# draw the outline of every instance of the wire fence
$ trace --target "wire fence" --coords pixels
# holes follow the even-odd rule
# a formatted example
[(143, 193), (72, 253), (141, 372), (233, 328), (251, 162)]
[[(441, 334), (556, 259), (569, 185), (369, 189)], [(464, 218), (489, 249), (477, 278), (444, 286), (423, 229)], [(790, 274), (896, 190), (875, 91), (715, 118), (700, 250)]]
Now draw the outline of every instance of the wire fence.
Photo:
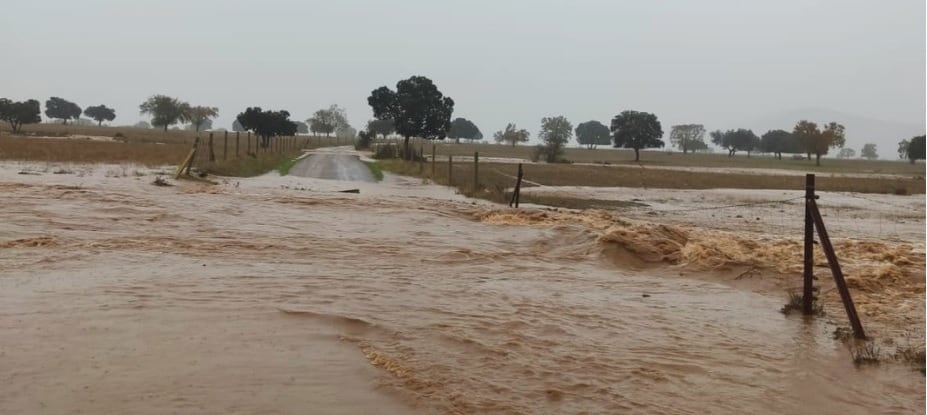
[(205, 132), (195, 138), (191, 147), (193, 157), (189, 165), (196, 168), (201, 169), (219, 163), (247, 158), (256, 158), (290, 153), (313, 148), (327, 146), (353, 144), (353, 141), (333, 136), (275, 136), (263, 138), (249, 132), (226, 132), (219, 133)]
[[(804, 213), (804, 177), (793, 173), (780, 175), (772, 186), (766, 186), (771, 174), (751, 175), (745, 180), (757, 180), (752, 186), (741, 187), (743, 177), (722, 172), (689, 172), (642, 165), (608, 166), (532, 163), (524, 160), (523, 194), (547, 196), (523, 199), (524, 203), (562, 202), (567, 199), (592, 199), (609, 203), (586, 203), (599, 208), (615, 209), (630, 216), (659, 215), (680, 223), (695, 221), (723, 229), (742, 229), (793, 234), (802, 230)], [(835, 234), (844, 237), (908, 241), (924, 239), (924, 197), (894, 195), (899, 182), (893, 179), (882, 179), (883, 195), (853, 192), (855, 177), (839, 182), (829, 175), (819, 179), (820, 210)], [(477, 152), (471, 155), (461, 155), (459, 149), (448, 150), (444, 155), (433, 142), (412, 139), (408, 145), (418, 166), (409, 166), (403, 174), (418, 175), (437, 183), (456, 187), (460, 192), (501, 202), (510, 200), (517, 178), (519, 160), (485, 157)], [(375, 140), (372, 145), (375, 153), (385, 158), (401, 157), (405, 144), (402, 139)], [(877, 178), (870, 178), (864, 191), (879, 191)], [(702, 178), (710, 175), (719, 182), (717, 186), (701, 182)], [(567, 200), (565, 207), (582, 204)], [(671, 177), (682, 178), (682, 182), (673, 183)], [(912, 188), (918, 183), (906, 183)]]

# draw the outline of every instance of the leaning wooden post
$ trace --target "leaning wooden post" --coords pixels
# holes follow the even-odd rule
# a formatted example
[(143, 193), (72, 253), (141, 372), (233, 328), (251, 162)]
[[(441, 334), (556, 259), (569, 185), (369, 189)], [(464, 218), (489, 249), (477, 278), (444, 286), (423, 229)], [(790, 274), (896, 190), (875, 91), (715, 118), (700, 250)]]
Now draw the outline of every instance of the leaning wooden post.
[(432, 148), (432, 160), (431, 173), (431, 177), (434, 178), (436, 171), (436, 145), (437, 144), (433, 143)]
[(227, 160), (228, 152), (228, 131), (224, 131), (224, 138), (223, 157), (223, 161)]
[(853, 302), (833, 247), (828, 235), (821, 215), (817, 207), (814, 199), (810, 199), (810, 208), (815, 227), (817, 228), (819, 240), (829, 264), (848, 317), (854, 332), (855, 337), (859, 339), (865, 339), (866, 337)]
[(212, 134), (210, 131), (208, 141), (209, 149), (208, 158), (209, 162), (215, 162), (214, 144), (213, 137), (213, 132)]
[(235, 153), (236, 159), (240, 157), (240, 132), (236, 132), (235, 143)]
[(453, 160), (452, 155), (448, 155), (448, 184), (449, 186), (453, 186)]
[(805, 213), (804, 246), (803, 281), (803, 293), (802, 310), (804, 315), (811, 315), (813, 311), (813, 242), (814, 224), (811, 211), (811, 207), (815, 197), (815, 174), (806, 174)]
[(478, 171), (479, 165), (479, 154), (478, 152), (474, 152), (474, 166), (473, 187), (473, 191), (474, 191), (478, 190), (479, 186), (479, 181), (478, 177), (479, 177)]

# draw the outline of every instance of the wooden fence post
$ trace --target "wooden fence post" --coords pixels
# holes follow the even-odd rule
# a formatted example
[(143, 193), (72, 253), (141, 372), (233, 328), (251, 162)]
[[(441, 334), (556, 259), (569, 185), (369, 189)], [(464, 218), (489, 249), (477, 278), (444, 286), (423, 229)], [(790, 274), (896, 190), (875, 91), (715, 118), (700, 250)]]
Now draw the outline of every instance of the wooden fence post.
[(235, 143), (235, 153), (236, 159), (240, 157), (240, 132), (236, 132)]
[(434, 178), (436, 171), (436, 144), (432, 142), (432, 158), (431, 175), (432, 179)]
[(448, 155), (448, 184), (449, 186), (453, 186), (453, 160), (452, 155)]
[(249, 130), (247, 133), (247, 153), (250, 154), (251, 152), (251, 133)]
[(521, 162), (518, 166), (517, 178), (511, 201), (509, 205), (510, 207), (514, 205), (515, 208), (518, 208), (520, 197), (520, 186), (522, 181), (523, 175), (523, 171)]
[(821, 215), (813, 198), (810, 201), (812, 218), (817, 229), (820, 243), (827, 259), (844, 306), (854, 332), (855, 337), (859, 339), (865, 339), (866, 337), (847, 286), (834, 250), (828, 235)]
[(479, 173), (479, 154), (478, 152), (474, 152), (474, 166), (473, 187), (473, 191), (477, 191), (479, 187), (479, 179), (478, 181)]
[(811, 211), (811, 204), (815, 196), (815, 174), (806, 174), (805, 215), (804, 244), (803, 283), (803, 289), (802, 310), (804, 315), (811, 315), (813, 311), (813, 242), (814, 224)]
[(227, 160), (228, 152), (228, 131), (224, 131), (224, 136), (223, 161)]
[(208, 158), (209, 162), (214, 162), (215, 160), (214, 146), (212, 145), (214, 144), (213, 137), (213, 133), (211, 132), (210, 131), (208, 141), (209, 149)]

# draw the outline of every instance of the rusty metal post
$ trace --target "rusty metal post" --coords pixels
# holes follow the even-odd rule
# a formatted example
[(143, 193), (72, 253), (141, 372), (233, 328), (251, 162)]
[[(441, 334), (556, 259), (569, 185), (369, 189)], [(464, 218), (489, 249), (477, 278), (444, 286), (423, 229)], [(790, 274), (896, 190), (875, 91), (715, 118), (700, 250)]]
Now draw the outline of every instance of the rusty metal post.
[(803, 287), (803, 294), (802, 309), (804, 315), (811, 315), (813, 311), (813, 243), (814, 223), (812, 218), (811, 207), (815, 197), (815, 174), (806, 174), (805, 215), (804, 244)]
[(865, 339), (866, 337), (840, 267), (834, 250), (828, 235), (821, 215), (818, 209), (815, 201), (811, 198), (810, 203), (810, 209), (814, 224), (817, 229), (820, 242), (826, 256), (847, 314), (854, 332), (855, 337), (859, 339)]

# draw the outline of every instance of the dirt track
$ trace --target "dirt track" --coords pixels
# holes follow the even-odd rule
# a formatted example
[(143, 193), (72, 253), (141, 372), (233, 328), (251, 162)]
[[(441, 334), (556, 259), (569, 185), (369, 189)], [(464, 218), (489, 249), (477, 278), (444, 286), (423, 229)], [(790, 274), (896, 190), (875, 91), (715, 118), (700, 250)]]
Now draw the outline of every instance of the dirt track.
[(327, 152), (323, 149), (312, 154), (301, 160), (290, 170), (289, 174), (294, 176), (333, 180), (371, 182), (376, 182), (369, 169), (361, 162), (356, 154), (344, 153), (337, 150)]

